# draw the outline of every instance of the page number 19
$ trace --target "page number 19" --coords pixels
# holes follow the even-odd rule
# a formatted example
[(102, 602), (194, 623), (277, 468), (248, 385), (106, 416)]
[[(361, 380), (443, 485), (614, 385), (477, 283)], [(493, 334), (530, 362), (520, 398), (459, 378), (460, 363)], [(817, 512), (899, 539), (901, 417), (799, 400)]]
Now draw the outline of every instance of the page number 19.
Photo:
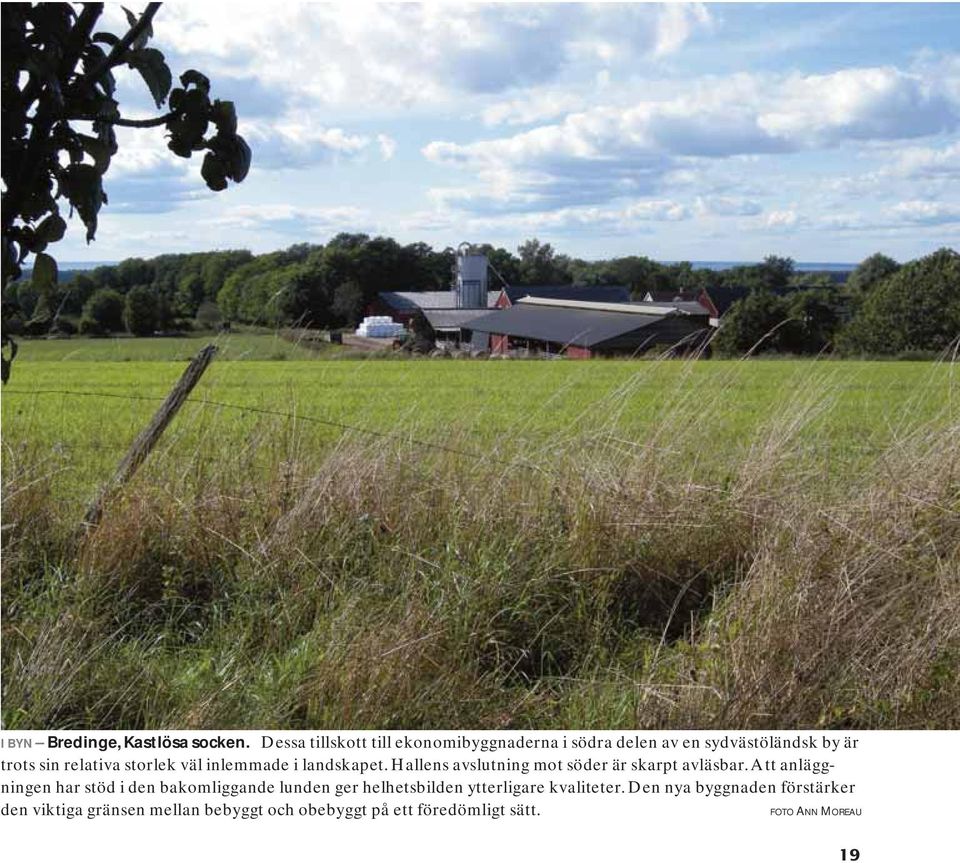
[(851, 861), (854, 863), (860, 859), (860, 853), (858, 849), (841, 849), (841, 861)]

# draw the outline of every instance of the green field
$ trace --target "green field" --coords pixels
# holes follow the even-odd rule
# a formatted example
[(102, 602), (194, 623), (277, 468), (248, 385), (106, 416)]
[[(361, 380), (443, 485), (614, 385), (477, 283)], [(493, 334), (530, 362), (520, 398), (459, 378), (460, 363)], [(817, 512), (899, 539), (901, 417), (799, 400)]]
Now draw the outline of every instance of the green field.
[(323, 344), (319, 350), (307, 348), (276, 333), (241, 332), (214, 334), (195, 334), (175, 337), (137, 338), (124, 336), (99, 338), (39, 339), (23, 340), (19, 345), (18, 359), (24, 362), (75, 362), (188, 361), (206, 344), (213, 343), (219, 347), (219, 360), (271, 360), (276, 361), (292, 359), (306, 360), (329, 356), (338, 350), (335, 346)]
[(110, 502), (96, 531), (77, 532), (82, 510), (203, 342), (191, 338), (181, 360), (145, 361), (162, 341), (127, 341), (125, 360), (108, 362), (93, 341), (27, 343), (3, 392), (3, 708), (6, 727), (953, 727), (960, 723), (960, 406), (955, 365), (816, 361), (550, 361), (345, 359), (229, 362), (230, 357), (270, 355), (272, 336), (242, 335), (215, 361), (134, 481)]
[[(619, 440), (642, 446), (652, 435), (666, 447), (694, 441), (701, 455), (706, 446), (713, 464), (739, 459), (763, 428), (802, 405), (807, 414), (798, 435), (804, 446), (850, 463), (884, 447), (943, 412), (956, 402), (956, 372), (953, 366), (911, 363), (781, 361), (743, 362), (519, 361), (422, 360), (266, 361), (226, 362), (219, 358), (209, 370), (157, 451), (169, 460), (212, 459), (262, 446), (261, 459), (316, 458), (342, 436), (386, 435), (470, 451), (512, 453), (533, 457), (552, 448)], [(82, 359), (85, 351), (101, 350), (94, 340), (72, 350), (69, 342), (27, 343), (3, 397), (3, 430), (7, 450), (23, 447), (56, 453), (69, 466), (69, 485), (87, 491), (144, 425), (184, 368), (184, 362), (106, 361), (107, 345), (97, 361)], [(269, 336), (230, 336), (224, 347), (224, 358), (269, 355), (271, 350), (307, 351)], [(131, 358), (158, 350), (184, 350), (186, 357), (205, 342), (191, 338), (180, 348), (160, 340), (118, 340)]]

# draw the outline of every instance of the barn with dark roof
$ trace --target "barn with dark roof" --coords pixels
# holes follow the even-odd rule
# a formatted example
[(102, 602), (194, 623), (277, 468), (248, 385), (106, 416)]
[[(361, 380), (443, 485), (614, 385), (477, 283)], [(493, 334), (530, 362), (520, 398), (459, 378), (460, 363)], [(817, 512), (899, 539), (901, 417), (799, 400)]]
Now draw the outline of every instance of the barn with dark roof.
[(505, 354), (517, 349), (527, 349), (542, 353), (581, 358), (596, 356), (625, 356), (636, 355), (652, 349), (672, 349), (680, 353), (698, 349), (708, 337), (711, 330), (708, 310), (697, 304), (663, 304), (644, 302), (628, 303), (520, 297), (514, 305), (476, 318), (470, 322), (474, 348), (488, 349), (494, 354)]

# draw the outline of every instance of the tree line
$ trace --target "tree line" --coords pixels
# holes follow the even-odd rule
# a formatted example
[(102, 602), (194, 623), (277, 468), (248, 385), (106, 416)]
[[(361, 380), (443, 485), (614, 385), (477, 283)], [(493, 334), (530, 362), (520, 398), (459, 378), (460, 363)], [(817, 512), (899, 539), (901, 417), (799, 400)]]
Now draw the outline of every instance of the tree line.
[[(78, 332), (95, 335), (126, 331), (138, 335), (196, 328), (214, 328), (228, 322), (275, 327), (297, 325), (326, 328), (352, 327), (381, 290), (425, 291), (449, 289), (455, 260), (454, 248), (435, 250), (424, 242), (402, 245), (390, 238), (342, 232), (324, 245), (302, 244), (256, 256), (245, 249), (128, 259), (114, 265), (73, 273), (57, 285), (38, 285), (26, 277), (8, 286), (5, 296), (5, 331), (30, 335)], [(723, 316), (723, 325), (713, 345), (721, 354), (740, 355), (749, 351), (812, 354), (835, 349), (848, 354), (887, 354), (943, 350), (960, 332), (960, 266), (957, 253), (947, 248), (902, 266), (882, 253), (867, 258), (849, 275), (830, 272), (798, 272), (792, 259), (772, 256), (759, 263), (722, 270), (696, 269), (688, 262), (661, 263), (639, 254), (592, 262), (561, 254), (550, 245), (531, 238), (514, 252), (488, 245), (478, 247), (489, 257), (491, 285), (626, 285), (635, 299), (651, 294), (695, 296), (705, 290)]]

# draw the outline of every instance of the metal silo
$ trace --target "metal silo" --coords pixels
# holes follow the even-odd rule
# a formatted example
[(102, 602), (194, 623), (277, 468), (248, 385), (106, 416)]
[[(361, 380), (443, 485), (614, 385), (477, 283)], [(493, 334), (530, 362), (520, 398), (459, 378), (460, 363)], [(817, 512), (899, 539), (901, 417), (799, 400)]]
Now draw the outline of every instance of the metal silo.
[(457, 250), (454, 291), (457, 308), (471, 309), (486, 308), (488, 288), (487, 279), (487, 259), (484, 254), (476, 252), (469, 243), (462, 243)]

